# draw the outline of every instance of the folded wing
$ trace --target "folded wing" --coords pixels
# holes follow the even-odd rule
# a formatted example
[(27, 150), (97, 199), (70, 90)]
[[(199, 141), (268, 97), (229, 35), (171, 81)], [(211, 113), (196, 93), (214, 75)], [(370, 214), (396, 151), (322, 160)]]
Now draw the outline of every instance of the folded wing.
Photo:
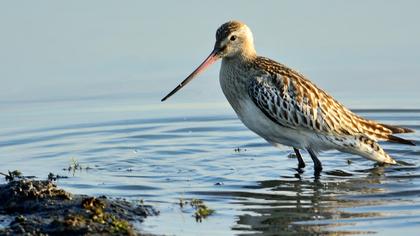
[(274, 122), (285, 127), (332, 135), (356, 135), (363, 134), (374, 140), (384, 140), (407, 144), (413, 144), (412, 142), (392, 135), (394, 133), (401, 133), (410, 132), (411, 130), (404, 128), (381, 124), (361, 117), (353, 113), (338, 102), (325, 92), (317, 87), (302, 75), (283, 65), (266, 58), (260, 57), (257, 64), (269, 73), (259, 75), (249, 83), (248, 88), (249, 95), (262, 112)]

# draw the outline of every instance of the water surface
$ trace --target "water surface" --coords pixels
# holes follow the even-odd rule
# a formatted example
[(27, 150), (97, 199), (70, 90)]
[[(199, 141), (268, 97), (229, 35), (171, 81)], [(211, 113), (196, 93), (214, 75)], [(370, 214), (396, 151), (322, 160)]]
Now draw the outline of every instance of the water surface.
[[(165, 111), (136, 109), (129, 106), (109, 105), (115, 109), (96, 111), (83, 108), (79, 102), (60, 103), (63, 114), (72, 109), (73, 117), (57, 117), (56, 122), (62, 125), (50, 125), (41, 120), (32, 120), (33, 124), (22, 127), (10, 127), (0, 133), (0, 150), (2, 161), (2, 171), (20, 169), (25, 173), (43, 178), (50, 172), (70, 177), (58, 181), (59, 186), (76, 193), (122, 197), (151, 204), (161, 211), (160, 216), (148, 218), (139, 228), (148, 232), (173, 235), (241, 235), (306, 234), (335, 235), (377, 233), (384, 235), (393, 235), (402, 231), (412, 235), (417, 232), (420, 221), (420, 152), (418, 147), (384, 143), (384, 147), (395, 159), (402, 161), (403, 165), (393, 166), (379, 166), (360, 157), (331, 151), (319, 155), (325, 168), (319, 180), (313, 176), (311, 159), (304, 153), (308, 166), (300, 175), (296, 170), (297, 160), (289, 157), (290, 148), (276, 149), (245, 128), (235, 116), (226, 112), (223, 105), (213, 105), (214, 114), (202, 115), (192, 113), (184, 116), (174, 115), (196, 110), (193, 105), (187, 106), (186, 110), (169, 108)], [(417, 133), (404, 136), (419, 141), (420, 110), (358, 110), (357, 112), (369, 118), (414, 129)], [(180, 199), (188, 200), (194, 198), (203, 199), (216, 213), (200, 223), (196, 222), (191, 208), (178, 206)], [(69, 166), (73, 159), (89, 169), (73, 173), (62, 169)], [(39, 111), (55, 105), (47, 103), (37, 103), (29, 105)], [(21, 119), (33, 119), (31, 113)], [(111, 117), (96, 122), (97, 117)], [(135, 116), (139, 118), (126, 119)]]

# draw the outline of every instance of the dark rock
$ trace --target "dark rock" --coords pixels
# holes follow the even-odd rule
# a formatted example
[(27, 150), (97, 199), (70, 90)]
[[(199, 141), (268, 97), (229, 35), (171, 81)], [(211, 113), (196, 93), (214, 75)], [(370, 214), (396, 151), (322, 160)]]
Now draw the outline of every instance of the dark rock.
[(0, 214), (7, 215), (13, 219), (8, 227), (0, 230), (0, 235), (108, 235), (137, 235), (139, 234), (133, 226), (131, 222), (142, 222), (146, 216), (159, 214), (152, 206), (137, 205), (124, 200), (114, 200), (102, 197), (98, 198), (81, 195), (73, 195), (61, 189), (58, 189), (56, 185), (50, 181), (44, 181), (24, 179), (19, 179), (0, 186)]

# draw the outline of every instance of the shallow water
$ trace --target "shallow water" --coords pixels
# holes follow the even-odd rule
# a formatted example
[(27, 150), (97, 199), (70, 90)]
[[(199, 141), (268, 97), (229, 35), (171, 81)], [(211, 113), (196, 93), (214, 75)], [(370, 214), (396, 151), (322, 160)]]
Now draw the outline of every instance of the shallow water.
[[(59, 186), (76, 193), (122, 197), (136, 201), (141, 200), (156, 207), (162, 213), (156, 217), (151, 217), (138, 227), (147, 232), (174, 235), (288, 235), (305, 234), (334, 235), (376, 233), (383, 235), (394, 235), (402, 230), (407, 235), (417, 234), (420, 221), (420, 148), (416, 147), (385, 143), (384, 148), (403, 164), (395, 166), (377, 166), (373, 163), (360, 157), (336, 152), (324, 152), (320, 157), (324, 165), (324, 171), (319, 179), (314, 178), (310, 158), (304, 153), (308, 166), (302, 174), (296, 172), (297, 159), (288, 157), (290, 148), (276, 149), (245, 128), (224, 104), (209, 105), (204, 112), (192, 104), (177, 109), (164, 105), (149, 109), (132, 106), (124, 100), (113, 99), (106, 107), (95, 107), (96, 101), (79, 101), (52, 103), (28, 103), (1, 107), (10, 114), (2, 117), (4, 127), (0, 135), (1, 171), (19, 169), (25, 173), (43, 178), (50, 172), (70, 177), (58, 181)], [(405, 126), (416, 130), (415, 134), (408, 134), (403, 137), (420, 140), (420, 110), (355, 110), (361, 115), (387, 123)], [(179, 206), (180, 199), (201, 198), (216, 213), (199, 223), (195, 221), (193, 208)], [(89, 168), (72, 173), (65, 169), (71, 164), (72, 159)], [(43, 119), (45, 114), (52, 114), (55, 119)]]

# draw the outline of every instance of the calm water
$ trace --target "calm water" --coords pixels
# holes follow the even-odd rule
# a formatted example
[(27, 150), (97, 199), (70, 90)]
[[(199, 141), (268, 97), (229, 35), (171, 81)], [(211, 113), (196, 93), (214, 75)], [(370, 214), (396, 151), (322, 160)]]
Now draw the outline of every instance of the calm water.
[[(157, 109), (141, 109), (128, 106), (124, 100), (113, 99), (114, 103), (109, 102), (107, 108), (95, 110), (96, 101), (20, 104), (23, 110), (9, 109), (22, 126), (5, 128), (0, 135), (1, 171), (20, 169), (25, 173), (43, 178), (50, 172), (70, 177), (58, 181), (59, 186), (76, 193), (122, 197), (134, 200), (143, 200), (161, 210), (160, 216), (148, 218), (140, 227), (147, 232), (175, 235), (259, 235), (311, 233), (331, 235), (377, 233), (384, 235), (394, 235), (402, 231), (407, 235), (416, 235), (420, 226), (420, 147), (389, 144), (383, 144), (386, 150), (405, 165), (380, 167), (360, 157), (328, 151), (321, 156), (325, 169), (319, 180), (314, 178), (310, 159), (305, 152), (308, 168), (299, 176), (295, 169), (298, 161), (288, 157), (289, 149), (275, 149), (249, 131), (222, 105), (208, 105), (216, 114), (202, 115), (191, 113), (181, 116), (190, 110), (198, 114), (201, 110), (185, 104), (185, 110), (166, 107), (163, 113)], [(420, 140), (420, 110), (403, 111), (393, 110), (359, 110), (360, 114), (382, 122), (406, 126), (418, 132), (404, 137)], [(216, 213), (199, 224), (194, 220), (192, 209), (188, 207), (180, 208), (179, 199), (202, 198)], [(79, 171), (73, 174), (63, 169), (69, 166), (72, 159), (92, 169)], [(55, 115), (54, 126), (42, 119), (43, 113), (51, 114), (53, 110), (62, 116)]]

